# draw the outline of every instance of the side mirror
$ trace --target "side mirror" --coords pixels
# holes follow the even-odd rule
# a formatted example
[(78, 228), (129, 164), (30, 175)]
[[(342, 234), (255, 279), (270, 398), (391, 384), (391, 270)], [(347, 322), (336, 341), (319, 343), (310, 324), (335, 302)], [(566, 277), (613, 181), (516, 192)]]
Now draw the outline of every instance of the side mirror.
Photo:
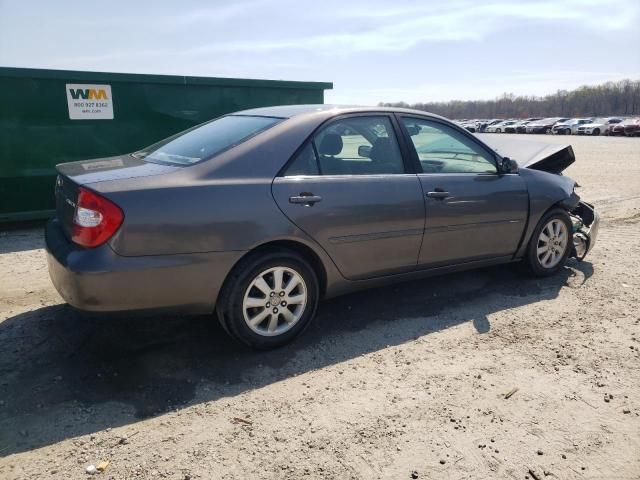
[(369, 158), (370, 156), (372, 147), (367, 145), (362, 145), (358, 147), (358, 154), (360, 157)]
[(505, 156), (502, 160), (501, 169), (501, 173), (506, 174), (514, 174), (518, 173), (519, 168), (517, 162)]
[(406, 127), (407, 131), (411, 137), (419, 134), (421, 129), (420, 126), (416, 125), (409, 125), (407, 126)]

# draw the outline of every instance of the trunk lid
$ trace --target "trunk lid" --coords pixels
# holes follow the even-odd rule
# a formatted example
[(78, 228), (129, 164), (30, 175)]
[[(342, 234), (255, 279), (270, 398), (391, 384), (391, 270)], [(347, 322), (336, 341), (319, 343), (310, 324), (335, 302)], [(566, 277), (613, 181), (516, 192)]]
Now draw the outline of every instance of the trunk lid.
[(56, 180), (55, 191), (56, 215), (62, 226), (65, 236), (70, 239), (71, 237), (71, 229), (73, 222), (78, 194), (78, 185), (67, 177), (59, 174)]
[(77, 184), (82, 185), (112, 180), (127, 179), (157, 175), (171, 172), (183, 167), (172, 166), (149, 162), (131, 155), (124, 155), (112, 157), (79, 161), (60, 164), (56, 166), (57, 171), (61, 174), (71, 179)]
[(567, 144), (551, 144), (542, 142), (527, 140), (505, 136), (498, 136), (478, 134), (478, 138), (503, 157), (508, 157), (516, 161), (520, 168), (529, 168), (559, 174), (575, 162), (575, 155), (571, 146)]
[(147, 162), (131, 155), (124, 155), (113, 157), (65, 163), (56, 166), (58, 173), (55, 186), (56, 214), (67, 237), (71, 239), (71, 232), (80, 186), (87, 186), (91, 190), (91, 184), (101, 182), (145, 177), (173, 172), (182, 167), (170, 166)]

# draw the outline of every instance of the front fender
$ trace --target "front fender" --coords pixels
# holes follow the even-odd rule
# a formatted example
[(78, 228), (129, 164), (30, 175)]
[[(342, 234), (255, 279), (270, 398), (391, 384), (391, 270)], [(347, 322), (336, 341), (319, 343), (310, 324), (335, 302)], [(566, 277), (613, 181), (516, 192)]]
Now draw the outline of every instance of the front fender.
[(551, 208), (555, 206), (559, 206), (569, 212), (574, 209), (578, 205), (580, 198), (574, 191), (575, 185), (575, 181), (568, 177), (537, 170), (522, 168), (519, 172), (521, 176), (526, 183), (529, 195), (529, 209), (527, 226), (520, 246), (514, 258), (520, 258), (524, 256), (530, 239), (538, 223), (545, 213)]

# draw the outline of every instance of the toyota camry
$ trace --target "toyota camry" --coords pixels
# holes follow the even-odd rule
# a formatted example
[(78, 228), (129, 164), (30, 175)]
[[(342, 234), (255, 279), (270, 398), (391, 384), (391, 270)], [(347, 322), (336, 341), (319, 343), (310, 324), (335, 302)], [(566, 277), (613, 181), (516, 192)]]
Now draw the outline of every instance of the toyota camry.
[(512, 262), (522, 262), (534, 276), (548, 276), (560, 271), (570, 256), (581, 260), (594, 245), (599, 220), (593, 207), (579, 198), (574, 181), (560, 173), (576, 159), (569, 145), (547, 145), (509, 137), (477, 136), (439, 116), (406, 109), (309, 105), (261, 108), (225, 115), (128, 155), (60, 164), (55, 189), (58, 213), (45, 227), (49, 272), (56, 289), (67, 302), (80, 310), (104, 312), (168, 309), (214, 315), (231, 336), (257, 349), (275, 348), (290, 341), (310, 325), (320, 300), (351, 291), (434, 274)]

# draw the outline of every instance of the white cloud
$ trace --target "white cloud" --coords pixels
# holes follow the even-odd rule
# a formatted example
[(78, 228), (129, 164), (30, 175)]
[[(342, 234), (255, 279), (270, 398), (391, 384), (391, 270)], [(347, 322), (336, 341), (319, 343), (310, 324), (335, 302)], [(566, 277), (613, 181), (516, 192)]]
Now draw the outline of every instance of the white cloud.
[[(286, 31), (274, 39), (265, 38), (261, 41), (235, 41), (210, 43), (199, 47), (195, 51), (206, 53), (235, 51), (240, 52), (258, 52), (288, 49), (308, 50), (333, 55), (344, 55), (366, 51), (403, 51), (425, 42), (460, 41), (478, 41), (517, 22), (526, 21), (542, 21), (555, 23), (559, 28), (567, 25), (578, 26), (602, 33), (626, 29), (636, 23), (640, 10), (640, 2), (631, 5), (614, 2), (583, 0), (566, 0), (562, 2), (552, 1), (493, 2), (482, 4), (466, 2), (451, 2), (439, 7), (422, 4), (386, 9), (367, 8), (363, 5), (342, 11), (339, 5), (323, 4), (321, 10), (311, 12), (319, 17), (315, 23), (318, 28), (312, 29), (304, 36), (286, 38)], [(352, 18), (374, 18), (378, 20), (372, 28), (345, 32), (340, 28), (327, 28), (327, 25), (339, 26)], [(321, 21), (329, 11), (331, 17)]]
[[(148, 22), (140, 22), (152, 48), (140, 48), (112, 49), (103, 54), (71, 55), (57, 58), (62, 61), (80, 62), (85, 60), (144, 59), (163, 57), (167, 58), (188, 56), (199, 57), (222, 54), (248, 54), (261, 55), (267, 53), (281, 55), (286, 51), (310, 52), (316, 55), (345, 58), (364, 52), (402, 52), (424, 43), (437, 42), (479, 42), (490, 35), (522, 22), (543, 22), (561, 29), (568, 25), (581, 27), (602, 35), (630, 28), (640, 22), (640, 1), (629, 4), (624, 2), (603, 0), (500, 1), (484, 2), (463, 0), (438, 3), (423, 2), (398, 4), (352, 1), (345, 5), (342, 1), (328, 0), (301, 8), (302, 2), (253, 0), (249, 2), (236, 2), (225, 6), (188, 9), (181, 13), (156, 11)], [(269, 16), (271, 11), (287, 9), (287, 18)], [(168, 31), (180, 41), (170, 42), (162, 41)], [(264, 22), (258, 21), (261, 16), (266, 17)]]
[[(128, 0), (113, 0), (99, 17), (86, 15), (83, 0), (64, 0), (63, 5), (42, 1), (0, 0), (0, 64), (11, 66), (150, 73), (335, 81), (335, 91), (326, 93), (329, 102), (374, 104), (380, 101), (419, 101), (494, 97), (504, 92), (541, 95), (563, 88), (640, 75), (640, 57), (620, 48), (620, 44), (636, 45), (640, 40), (640, 0), (345, 0), (306, 1), (302, 0), (183, 0), (179, 3), (159, 0), (152, 6)], [(566, 48), (558, 51), (543, 50), (549, 45), (566, 43)], [(577, 43), (586, 41), (597, 48), (580, 50)]]

